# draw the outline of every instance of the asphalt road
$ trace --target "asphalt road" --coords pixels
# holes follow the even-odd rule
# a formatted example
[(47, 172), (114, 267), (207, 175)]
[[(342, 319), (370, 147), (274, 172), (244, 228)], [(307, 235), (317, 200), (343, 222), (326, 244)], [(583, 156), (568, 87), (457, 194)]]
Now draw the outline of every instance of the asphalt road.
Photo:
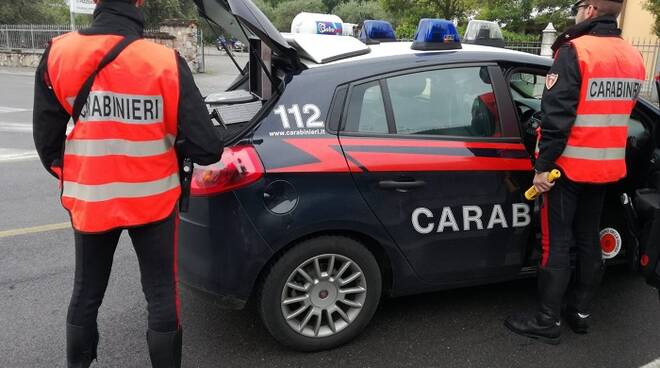
[[(348, 345), (331, 351), (312, 354), (303, 354), (287, 350), (272, 340), (254, 312), (221, 310), (211, 301), (182, 289), (181, 293), (184, 331), (183, 367), (569, 367), (640, 367), (660, 358), (660, 305), (657, 294), (636, 277), (621, 269), (611, 269), (606, 276), (593, 315), (593, 331), (585, 336), (577, 336), (565, 328), (562, 345), (550, 346), (511, 335), (501, 324), (507, 313), (534, 308), (535, 281), (531, 279), (416, 296), (385, 300), (365, 333)], [(59, 205), (56, 181), (43, 170), (34, 153), (30, 128), (33, 78), (29, 70), (0, 72), (0, 282), (0, 367), (64, 367), (64, 321), (72, 284), (74, 264), (72, 231), (66, 227), (67, 215)], [(140, 288), (137, 260), (128, 238), (124, 235), (117, 250), (111, 279), (99, 317), (101, 335), (98, 367), (148, 367), (149, 363), (146, 348), (146, 304)], [(197, 77), (204, 93), (224, 88), (235, 76), (227, 60), (213, 56), (207, 59), (211, 73)], [(33, 227), (52, 224), (55, 230), (37, 229)]]

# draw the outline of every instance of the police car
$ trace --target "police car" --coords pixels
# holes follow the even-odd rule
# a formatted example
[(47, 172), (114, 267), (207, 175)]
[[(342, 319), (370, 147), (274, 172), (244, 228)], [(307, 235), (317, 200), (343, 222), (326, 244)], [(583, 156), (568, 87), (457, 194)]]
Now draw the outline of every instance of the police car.
[[(369, 26), (374, 35), (366, 43), (342, 35), (342, 23), (334, 19), (313, 21), (316, 33), (280, 33), (250, 0), (196, 0), (201, 14), (250, 46), (250, 61), (244, 73), (228, 91), (208, 95), (207, 105), (229, 144), (219, 164), (195, 168), (189, 212), (181, 214), (179, 269), (182, 284), (218, 297), (227, 307), (255, 306), (269, 332), (281, 343), (301, 351), (328, 349), (349, 341), (365, 328), (383, 298), (507, 280), (533, 274), (540, 255), (538, 208), (522, 196), (532, 181), (532, 161), (541, 95), (551, 59), (499, 48), (461, 43), (452, 22), (421, 19), (415, 42), (389, 42), (395, 33), (384, 24)], [(611, 189), (603, 221), (604, 257), (627, 260), (625, 249), (631, 234), (619, 197), (626, 192), (631, 197), (649, 178), (637, 174), (648, 171), (655, 146), (655, 124), (660, 118), (658, 108), (640, 99), (630, 121), (630, 175)]]

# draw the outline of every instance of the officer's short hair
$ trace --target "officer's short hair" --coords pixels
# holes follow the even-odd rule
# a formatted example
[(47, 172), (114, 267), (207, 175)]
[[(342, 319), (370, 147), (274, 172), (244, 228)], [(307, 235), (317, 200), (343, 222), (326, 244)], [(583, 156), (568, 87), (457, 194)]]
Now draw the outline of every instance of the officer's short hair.
[(623, 1), (613, 0), (588, 0), (585, 2), (597, 8), (597, 12), (600, 17), (606, 15), (618, 17), (621, 12), (623, 8)]

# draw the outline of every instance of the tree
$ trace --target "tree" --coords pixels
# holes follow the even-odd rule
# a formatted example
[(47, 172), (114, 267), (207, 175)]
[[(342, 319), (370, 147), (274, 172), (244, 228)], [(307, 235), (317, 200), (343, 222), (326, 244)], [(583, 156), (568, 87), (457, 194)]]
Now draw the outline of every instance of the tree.
[[(68, 0), (2, 0), (2, 6), (0, 6), (0, 24), (69, 24), (69, 13)], [(142, 9), (144, 13), (147, 27), (155, 27), (164, 19), (178, 18), (195, 19), (197, 18), (196, 8), (192, 0), (148, 0)], [(76, 23), (81, 24), (86, 24), (91, 22), (91, 16), (81, 14), (76, 16)]]
[(473, 8), (473, 4), (472, 0), (380, 0), (383, 8), (391, 14), (396, 19), (398, 19), (400, 24), (404, 23), (416, 25), (420, 18), (441, 18), (453, 20), (454, 19), (464, 19), (469, 11)]
[(568, 27), (571, 23), (569, 16), (569, 10), (574, 0), (481, 0), (477, 16), (478, 19), (492, 20), (499, 22), (508, 32), (535, 34), (539, 34), (546, 26), (550, 22), (554, 23), (555, 28), (561, 31)]
[(3, 0), (0, 10), (0, 24), (37, 24), (68, 23), (68, 8), (64, 0)]
[(467, 9), (467, 4), (465, 0), (428, 0), (428, 7), (435, 10), (436, 17), (448, 19), (460, 18), (464, 16)]
[(389, 19), (389, 15), (381, 6), (377, 1), (370, 1), (349, 0), (349, 1), (338, 5), (333, 11), (333, 13), (340, 17), (344, 22), (357, 24), (362, 22), (367, 19), (381, 19), (385, 20)]
[(183, 19), (197, 19), (196, 7), (192, 1), (193, 0), (149, 0), (144, 2), (143, 10), (145, 17), (145, 22), (147, 27), (157, 27), (159, 23), (166, 19), (182, 18)]
[(289, 32), (293, 18), (300, 12), (308, 12), (321, 13), (325, 12), (326, 7), (322, 0), (291, 0), (280, 3), (275, 7), (273, 16), (270, 19), (274, 26), (279, 30), (283, 32)]
[(263, 0), (252, 0), (255, 5), (263, 12), (266, 17), (272, 21), (274, 19), (275, 13), (275, 8), (269, 3), (271, 2), (266, 2)]
[(334, 9), (339, 5), (345, 1), (346, 0), (322, 0), (322, 1), (325, 6), (325, 13), (334, 13)]
[(407, 39), (409, 40), (413, 38), (415, 34), (417, 26), (417, 24), (412, 24), (405, 22), (403, 22), (398, 25), (395, 30), (397, 38), (400, 39)]
[(648, 0), (646, 4), (645, 5), (646, 9), (652, 13), (654, 15), (655, 19), (654, 29), (657, 36), (660, 36), (660, 0)]

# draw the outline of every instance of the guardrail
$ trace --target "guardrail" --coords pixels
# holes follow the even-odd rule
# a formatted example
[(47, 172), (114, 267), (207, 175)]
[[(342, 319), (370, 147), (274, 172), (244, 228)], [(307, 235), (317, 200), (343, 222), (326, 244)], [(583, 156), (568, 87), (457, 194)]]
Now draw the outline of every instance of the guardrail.
[(51, 25), (0, 25), (0, 49), (16, 49), (27, 50), (44, 49), (49, 41), (51, 39), (57, 36), (71, 31), (71, 26)]
[(660, 61), (660, 39), (634, 39), (630, 41), (640, 52), (643, 58), (647, 73), (645, 82), (642, 88), (641, 95), (650, 99), (657, 101), (658, 97), (654, 79), (655, 75), (660, 72), (660, 65), (658, 64)]
[[(73, 28), (69, 25), (36, 25), (32, 24), (20, 25), (8, 25), (0, 24), (0, 50), (4, 53), (30, 54), (37, 53), (41, 53), (51, 39), (60, 35), (84, 28), (90, 26), (87, 24), (78, 25)], [(195, 65), (195, 72), (204, 72), (205, 68), (203, 34), (201, 28), (197, 28), (197, 34), (195, 38), (192, 42), (197, 42), (198, 45), (196, 59), (196, 64), (190, 64), (191, 60), (186, 59), (190, 65)], [(163, 36), (170, 36), (164, 39), (174, 39), (175, 37), (169, 34), (163, 34), (159, 28), (145, 29), (145, 37), (157, 41), (163, 39)], [(170, 47), (176, 46), (176, 41), (172, 44), (165, 42), (158, 42)], [(185, 42), (178, 45), (182, 47), (187, 47)]]
[(541, 55), (541, 42), (539, 41), (528, 42), (512, 41), (505, 41), (505, 48), (523, 52), (537, 55)]
[[(15, 49), (26, 50), (40, 50), (45, 49), (49, 41), (53, 38), (66, 33), (88, 27), (88, 25), (77, 25), (72, 29), (70, 25), (38, 25), (28, 24), (26, 25), (0, 25), (0, 49), (17, 50)], [(158, 29), (147, 29), (144, 33), (151, 33), (158, 32)]]

